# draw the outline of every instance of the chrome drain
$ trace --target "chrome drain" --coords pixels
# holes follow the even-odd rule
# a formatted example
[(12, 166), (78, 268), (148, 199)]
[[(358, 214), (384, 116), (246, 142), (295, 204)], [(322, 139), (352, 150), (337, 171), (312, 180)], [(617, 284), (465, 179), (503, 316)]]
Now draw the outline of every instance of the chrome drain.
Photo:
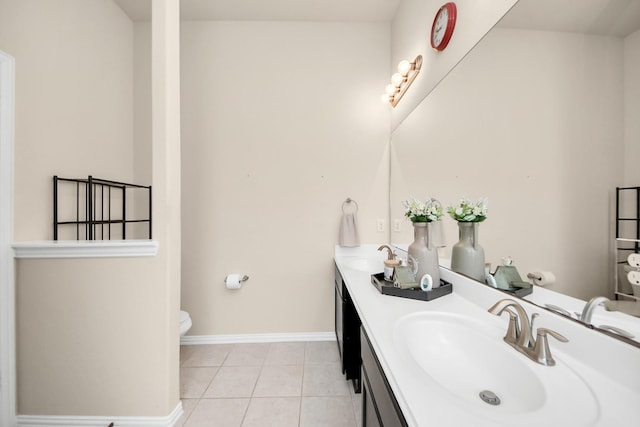
[(484, 390), (479, 393), (480, 398), (486, 403), (490, 404), (491, 405), (499, 405), (501, 402), (500, 398), (494, 393), (488, 390)]

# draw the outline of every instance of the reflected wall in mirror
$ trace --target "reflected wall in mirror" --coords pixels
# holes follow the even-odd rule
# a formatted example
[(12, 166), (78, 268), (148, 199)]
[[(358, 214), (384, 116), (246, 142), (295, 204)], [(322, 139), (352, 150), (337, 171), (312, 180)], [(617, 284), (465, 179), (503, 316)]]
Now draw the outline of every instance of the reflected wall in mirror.
[[(640, 115), (640, 0), (594, 0), (566, 5), (556, 1), (520, 0), (514, 7), (403, 122), (393, 133), (391, 145), (390, 221), (400, 221), (401, 231), (392, 231), (391, 242), (404, 243), (412, 241), (411, 225), (404, 219), (401, 201), (411, 197), (439, 199), (445, 206), (454, 203), (462, 196), (473, 198), (489, 197), (489, 217), (481, 226), (479, 239), (493, 270), (503, 257), (511, 256), (522, 276), (535, 271), (552, 271), (558, 280), (549, 289), (585, 300), (597, 295), (614, 296), (614, 207), (616, 186), (640, 185), (640, 123), (637, 119)], [(449, 258), (458, 236), (455, 220), (444, 218), (447, 245), (439, 256)]]
[(411, 88), (392, 111), (391, 118), (391, 129), (395, 129), (447, 74), (518, 0), (456, 0), (457, 21), (451, 41), (445, 51), (436, 51), (431, 47), (430, 34), (434, 17), (447, 0), (400, 0), (391, 27), (391, 64), (397, 64), (402, 60), (407, 60), (418, 55), (423, 55), (423, 66), (420, 76), (413, 84)]

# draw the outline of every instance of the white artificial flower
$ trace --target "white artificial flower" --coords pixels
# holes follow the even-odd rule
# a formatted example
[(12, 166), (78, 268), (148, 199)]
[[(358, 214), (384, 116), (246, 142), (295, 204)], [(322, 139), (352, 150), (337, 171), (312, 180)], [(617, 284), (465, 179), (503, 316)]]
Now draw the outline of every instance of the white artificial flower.
[(432, 198), (425, 202), (424, 202), (414, 198), (401, 202), (406, 209), (405, 214), (412, 222), (427, 222), (440, 220), (442, 216), (442, 207), (438, 201)]
[(453, 219), (463, 222), (479, 222), (485, 220), (487, 216), (488, 206), (488, 198), (484, 197), (479, 199), (475, 204), (465, 198), (461, 198), (456, 206), (449, 206), (447, 211)]

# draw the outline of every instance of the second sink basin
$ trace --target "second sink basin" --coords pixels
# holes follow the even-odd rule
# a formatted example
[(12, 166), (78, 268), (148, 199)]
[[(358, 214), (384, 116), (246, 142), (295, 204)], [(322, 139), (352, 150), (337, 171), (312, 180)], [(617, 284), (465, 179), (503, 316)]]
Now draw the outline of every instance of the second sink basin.
[(383, 261), (373, 258), (366, 258), (355, 257), (351, 258), (345, 258), (342, 262), (344, 267), (355, 270), (373, 274), (382, 272), (384, 269), (384, 265)]
[[(519, 353), (502, 340), (507, 325), (505, 318), (504, 331), (498, 330), (494, 324), (481, 322), (471, 317), (445, 312), (420, 312), (403, 317), (395, 324), (394, 335), (396, 347), (406, 361), (408, 368), (415, 370), (427, 387), (435, 387), (441, 392), (448, 394), (452, 403), (464, 410), (469, 410), (497, 422), (516, 423), (520, 426), (548, 424), (552, 420), (554, 425), (588, 426), (596, 421), (599, 413), (598, 404), (591, 390), (578, 374), (556, 358), (558, 365), (551, 367), (539, 365)], [(480, 398), (482, 391), (486, 395), (499, 397), (499, 405), (490, 404)]]

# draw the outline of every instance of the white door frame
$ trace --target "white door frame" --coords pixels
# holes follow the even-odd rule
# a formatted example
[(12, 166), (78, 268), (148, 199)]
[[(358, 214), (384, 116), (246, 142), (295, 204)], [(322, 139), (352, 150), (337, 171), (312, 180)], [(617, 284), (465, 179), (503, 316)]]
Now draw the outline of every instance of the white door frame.
[(13, 232), (13, 165), (15, 98), (15, 59), (0, 50), (0, 426), (16, 426), (16, 385), (15, 306), (14, 253), (12, 248)]

